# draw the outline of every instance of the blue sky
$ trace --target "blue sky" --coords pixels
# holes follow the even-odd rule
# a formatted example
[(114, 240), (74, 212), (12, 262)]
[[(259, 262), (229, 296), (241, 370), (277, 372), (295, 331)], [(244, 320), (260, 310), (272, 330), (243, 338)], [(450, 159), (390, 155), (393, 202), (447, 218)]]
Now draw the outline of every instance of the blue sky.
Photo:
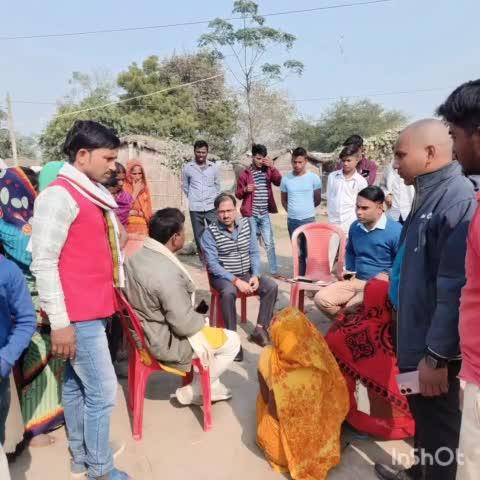
[[(478, 19), (480, 15), (480, 2), (476, 0), (395, 0), (387, 3), (268, 18), (268, 24), (294, 34), (298, 39), (290, 56), (305, 62), (305, 72), (301, 78), (288, 78), (283, 85), (292, 99), (321, 98), (296, 103), (301, 114), (317, 117), (333, 102), (330, 97), (365, 96), (390, 108), (401, 109), (413, 119), (431, 115), (435, 108), (453, 87), (464, 81), (480, 76), (478, 56)], [(73, 71), (91, 72), (101, 70), (116, 73), (135, 61), (140, 62), (149, 55), (165, 56), (195, 50), (198, 36), (207, 30), (206, 24), (164, 29), (61, 38), (0, 41), (0, 105), (4, 105), (4, 95), (9, 90), (14, 100), (53, 102), (69, 91), (68, 81)], [(83, 0), (79, 2), (45, 0), (41, 2), (15, 1), (3, 10), (0, 37), (28, 34), (76, 31), (170, 23), (229, 16), (233, 2), (229, 0), (128, 1), (122, 0)], [(54, 106), (15, 104), (16, 128), (23, 133), (39, 133), (54, 111)], [(356, 2), (361, 0), (259, 0), (260, 12), (264, 13)], [(384, 93), (432, 89), (419, 93), (379, 95)], [(271, 59), (282, 58), (278, 52), (274, 52)]]

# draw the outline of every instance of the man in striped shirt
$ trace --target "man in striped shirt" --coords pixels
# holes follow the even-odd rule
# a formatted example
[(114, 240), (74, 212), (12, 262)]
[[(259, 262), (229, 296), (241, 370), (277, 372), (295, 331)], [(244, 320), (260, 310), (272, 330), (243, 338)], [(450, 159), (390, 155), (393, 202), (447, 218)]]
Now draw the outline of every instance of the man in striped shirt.
[(275, 250), (273, 231), (269, 213), (278, 213), (272, 190), (272, 185), (280, 186), (282, 177), (279, 171), (273, 166), (273, 162), (268, 156), (267, 149), (264, 145), (254, 144), (252, 147), (252, 165), (243, 171), (239, 177), (235, 194), (238, 199), (242, 200), (241, 213), (244, 217), (248, 218), (250, 223), (250, 227), (255, 237), (262, 237), (268, 259), (271, 275), (276, 278), (282, 278), (278, 272), (277, 260)]
[[(262, 347), (269, 343), (269, 339), (267, 331), (271, 321), (278, 292), (278, 286), (273, 280), (265, 276), (260, 276), (260, 258), (257, 240), (250, 228), (250, 224), (247, 218), (237, 218), (236, 201), (234, 196), (222, 193), (217, 197), (214, 204), (217, 214), (217, 221), (208, 226), (202, 237), (201, 248), (204, 253), (212, 287), (220, 292), (222, 312), (226, 328), (230, 330), (236, 331), (236, 305), (237, 291), (248, 294), (257, 292), (260, 298), (260, 307), (256, 327), (249, 340)], [(235, 360), (243, 361), (243, 352), (241, 348)]]

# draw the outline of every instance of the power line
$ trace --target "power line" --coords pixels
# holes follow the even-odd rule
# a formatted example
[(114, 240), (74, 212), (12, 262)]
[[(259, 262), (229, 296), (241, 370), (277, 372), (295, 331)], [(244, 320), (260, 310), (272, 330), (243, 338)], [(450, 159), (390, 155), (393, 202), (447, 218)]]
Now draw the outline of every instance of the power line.
[[(295, 99), (291, 100), (295, 102), (318, 101), (336, 100), (344, 98), (360, 98), (395, 95), (427, 93), (452, 89), (456, 87), (452, 86), (446, 86), (444, 87), (438, 87), (427, 89), (392, 91), (367, 93), (361, 94), (337, 96), (323, 97), (311, 97)], [(59, 105), (59, 102), (38, 101), (24, 100), (12, 100), (12, 104), (21, 104), (44, 105)], [(162, 92), (162, 90), (147, 95), (153, 95)], [(132, 98), (121, 100), (126, 101), (132, 100)], [(202, 82), (208, 80), (203, 78)], [(143, 104), (147, 106), (152, 104)], [(171, 88), (177, 88), (178, 86)], [(133, 98), (139, 98), (138, 96)], [(1, 103), (0, 106), (4, 106)]]
[(142, 98), (144, 98), (174, 90), (199, 83), (214, 79), (223, 76), (223, 73), (212, 76), (183, 84), (165, 88), (157, 91), (146, 94), (135, 96), (104, 104), (75, 111), (56, 115), (56, 117), (60, 117), (69, 116), (90, 111), (107, 107), (123, 103)]
[[(109, 33), (117, 33), (135, 31), (149, 30), (206, 24), (210, 23), (212, 19), (200, 20), (167, 24), (141, 26), (135, 27), (123, 27), (112, 29), (106, 29), (86, 31), (40, 34), (34, 34), (14, 36), (8, 36), (0, 37), (0, 41), (18, 40), (25, 39), (31, 39), (54, 38), (93, 35)], [(371, 5), (389, 3), (395, 0), (369, 0), (353, 3), (349, 3), (304, 9), (275, 12), (260, 15), (263, 17), (268, 17), (297, 14), (310, 13), (320, 11)], [(230, 17), (222, 19), (227, 21), (238, 20), (242, 20), (244, 17)], [(250, 16), (245, 18), (251, 18)]]
[(378, 92), (371, 93), (367, 93), (360, 95), (348, 95), (332, 97), (312, 97), (306, 98), (294, 99), (291, 101), (298, 102), (315, 101), (319, 101), (338, 100), (344, 98), (363, 98), (381, 96), (397, 95), (410, 94), (427, 93), (446, 90), (454, 88), (450, 86), (446, 86), (444, 87), (440, 87), (428, 89), (406, 90), (400, 91)]
[(43, 105), (56, 105), (59, 103), (57, 102), (36, 101), (18, 100), (14, 100), (16, 101), (12, 101), (12, 103), (17, 104), (24, 104)]

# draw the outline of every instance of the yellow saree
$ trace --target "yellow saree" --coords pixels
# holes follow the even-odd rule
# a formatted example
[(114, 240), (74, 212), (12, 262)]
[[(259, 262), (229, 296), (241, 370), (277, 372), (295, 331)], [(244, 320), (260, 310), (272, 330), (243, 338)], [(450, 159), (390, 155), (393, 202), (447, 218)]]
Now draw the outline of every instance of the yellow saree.
[(273, 468), (278, 471), (289, 471), (294, 480), (320, 480), (325, 479), (330, 469), (340, 462), (340, 434), (341, 426), (349, 410), (349, 395), (344, 378), (322, 335), (299, 310), (289, 307), (277, 314), (270, 328), (272, 346), (263, 349), (259, 362), (259, 374), (260, 390), (257, 400), (257, 443), (262, 449)]

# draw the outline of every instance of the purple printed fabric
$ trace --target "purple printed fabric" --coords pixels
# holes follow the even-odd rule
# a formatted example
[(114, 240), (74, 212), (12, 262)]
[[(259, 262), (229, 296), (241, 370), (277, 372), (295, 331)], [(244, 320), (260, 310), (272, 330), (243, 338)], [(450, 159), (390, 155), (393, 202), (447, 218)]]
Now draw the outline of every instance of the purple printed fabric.
[(128, 222), (129, 213), (131, 209), (133, 202), (133, 197), (126, 191), (123, 190), (115, 196), (115, 200), (118, 206), (118, 207), (115, 211), (122, 225), (123, 225), (125, 228)]

